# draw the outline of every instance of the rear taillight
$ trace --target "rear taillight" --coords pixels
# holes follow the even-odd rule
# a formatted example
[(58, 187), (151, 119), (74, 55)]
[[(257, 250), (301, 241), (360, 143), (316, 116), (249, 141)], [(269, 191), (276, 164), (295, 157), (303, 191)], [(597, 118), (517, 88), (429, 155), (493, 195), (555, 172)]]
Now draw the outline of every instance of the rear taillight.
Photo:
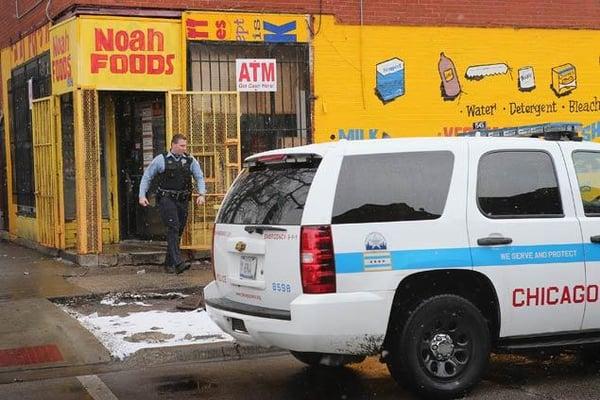
[(301, 269), (303, 292), (308, 294), (331, 293), (336, 293), (336, 279), (334, 258), (333, 241), (330, 226), (306, 226), (301, 228), (301, 242), (300, 247)]
[(212, 268), (213, 278), (216, 282), (215, 260), (215, 247), (214, 249), (215, 243), (215, 235), (216, 223), (214, 223), (212, 229), (212, 234), (211, 253), (211, 262)]

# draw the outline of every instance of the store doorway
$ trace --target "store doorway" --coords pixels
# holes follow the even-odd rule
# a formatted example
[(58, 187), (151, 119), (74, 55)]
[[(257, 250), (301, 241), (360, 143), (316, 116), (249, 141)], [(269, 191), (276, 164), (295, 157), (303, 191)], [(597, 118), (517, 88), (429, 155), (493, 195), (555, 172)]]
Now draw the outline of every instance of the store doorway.
[(119, 214), (119, 227), (121, 240), (131, 239), (152, 240), (164, 240), (165, 233), (155, 201), (156, 180), (151, 186), (149, 196), (150, 206), (146, 208), (139, 206), (138, 202), (139, 186), (144, 170), (155, 156), (165, 151), (165, 93), (151, 93), (129, 92), (121, 93), (113, 92), (112, 97), (114, 102), (117, 151)]

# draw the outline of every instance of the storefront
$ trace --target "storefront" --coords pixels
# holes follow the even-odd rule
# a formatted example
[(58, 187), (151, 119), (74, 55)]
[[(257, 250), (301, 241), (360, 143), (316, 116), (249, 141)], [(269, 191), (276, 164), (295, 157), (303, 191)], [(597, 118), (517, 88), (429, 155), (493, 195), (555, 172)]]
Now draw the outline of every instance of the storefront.
[[(89, 16), (79, 16), (44, 29), (44, 41), (36, 41), (37, 51), (4, 62), (4, 57), (13, 57), (13, 51), (3, 51), (3, 77), (10, 76), (4, 92), (6, 113), (10, 113), (6, 143), (16, 156), (14, 162), (7, 156), (9, 192), (9, 234), (53, 248), (76, 248), (79, 254), (102, 252), (103, 245), (129, 239), (162, 240), (164, 232), (156, 207), (141, 208), (137, 201), (140, 180), (144, 169), (154, 157), (167, 149), (170, 137), (175, 131), (187, 134), (189, 151), (202, 163), (207, 185), (207, 203), (201, 207), (193, 207), (182, 245), (191, 248), (207, 248), (210, 244), (213, 221), (222, 197), (240, 169), (242, 158), (254, 152), (280, 147), (304, 144), (311, 142), (310, 76), (307, 19), (303, 16), (214, 13), (184, 13), (182, 19), (165, 19)], [(266, 78), (271, 81), (269, 88), (251, 87), (240, 90), (238, 63), (241, 59), (251, 68), (257, 62), (267, 62)], [(254, 71), (246, 71), (250, 81), (257, 85), (261, 79)]]

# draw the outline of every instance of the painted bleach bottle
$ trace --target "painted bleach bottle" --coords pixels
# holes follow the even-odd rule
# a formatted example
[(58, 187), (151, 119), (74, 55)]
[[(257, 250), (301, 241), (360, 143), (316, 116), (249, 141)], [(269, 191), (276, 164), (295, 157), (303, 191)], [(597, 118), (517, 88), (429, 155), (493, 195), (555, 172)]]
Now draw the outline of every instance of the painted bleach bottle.
[(460, 84), (456, 70), (454, 64), (450, 58), (446, 57), (442, 51), (438, 64), (438, 68), (442, 84), (442, 96), (447, 100), (453, 100), (460, 94), (461, 90)]

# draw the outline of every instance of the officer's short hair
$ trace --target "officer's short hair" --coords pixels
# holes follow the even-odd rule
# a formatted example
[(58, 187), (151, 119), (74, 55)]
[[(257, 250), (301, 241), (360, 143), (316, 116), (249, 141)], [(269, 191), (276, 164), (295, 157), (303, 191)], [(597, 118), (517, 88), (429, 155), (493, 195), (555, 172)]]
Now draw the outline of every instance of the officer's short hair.
[(176, 144), (181, 140), (188, 140), (186, 136), (182, 134), (178, 133), (172, 136), (171, 144)]

